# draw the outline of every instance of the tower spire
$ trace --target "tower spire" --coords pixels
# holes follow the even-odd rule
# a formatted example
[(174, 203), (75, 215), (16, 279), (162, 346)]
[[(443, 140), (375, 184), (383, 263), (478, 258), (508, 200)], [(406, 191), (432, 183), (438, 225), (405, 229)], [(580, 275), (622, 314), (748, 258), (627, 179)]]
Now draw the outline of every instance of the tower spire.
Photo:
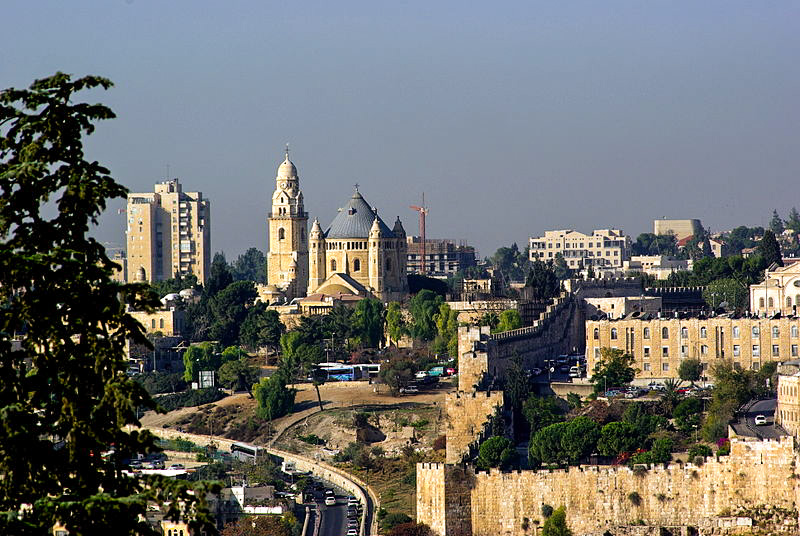
[(289, 157), (290, 149), (289, 142), (287, 142), (285, 146), (285, 158), (288, 162), (289, 159)]

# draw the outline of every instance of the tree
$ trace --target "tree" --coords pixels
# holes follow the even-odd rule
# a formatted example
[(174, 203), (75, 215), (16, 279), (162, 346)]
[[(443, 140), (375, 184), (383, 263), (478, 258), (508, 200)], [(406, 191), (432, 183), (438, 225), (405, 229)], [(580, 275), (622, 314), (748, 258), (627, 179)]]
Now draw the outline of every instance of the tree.
[(389, 386), (391, 393), (395, 396), (413, 380), (417, 367), (413, 360), (409, 356), (399, 353), (390, 357), (389, 361), (381, 366), (379, 376), (382, 381)]
[(437, 329), (437, 335), (434, 341), (434, 351), (438, 353), (445, 354), (453, 357), (457, 356), (458, 348), (458, 311), (453, 311), (447, 303), (442, 303), (439, 307), (439, 311), (434, 317)]
[(523, 403), (522, 412), (530, 426), (530, 431), (531, 435), (550, 425), (563, 421), (562, 412), (555, 397), (543, 397), (532, 395)]
[(412, 335), (416, 338), (424, 340), (432, 340), (436, 334), (436, 329), (435, 316), (439, 311), (439, 307), (444, 301), (442, 297), (428, 290), (422, 290), (413, 297), (410, 301), (409, 306), (414, 322), (411, 329)]
[(377, 348), (382, 340), (384, 330), (383, 305), (379, 300), (369, 298), (358, 301), (352, 316), (353, 317), (352, 330), (358, 343), (369, 348)]
[(800, 214), (794, 206), (790, 212), (787, 220), (786, 221), (786, 227), (795, 233), (800, 233)]
[(293, 536), (293, 528), (296, 523), (296, 521), (290, 513), (288, 516), (284, 517), (273, 515), (246, 516), (226, 525), (221, 532), (221, 536), (261, 536), (265, 535), (274, 536)]
[(190, 346), (183, 354), (184, 372), (184, 380), (187, 382), (193, 382), (198, 381), (199, 371), (216, 371), (219, 367), (221, 363), (221, 359), (213, 343), (207, 342)]
[(567, 527), (566, 520), (566, 512), (564, 506), (561, 506), (555, 510), (551, 516), (547, 518), (543, 526), (542, 536), (572, 536), (572, 531)]
[(576, 463), (592, 453), (596, 446), (600, 435), (599, 427), (596, 422), (584, 416), (580, 416), (568, 422), (566, 427), (563, 431), (561, 442), (563, 451), (570, 463)]
[(522, 326), (522, 320), (518, 311), (514, 309), (512, 309), (501, 312), (498, 318), (498, 323), (496, 328), (494, 331), (498, 333), (521, 328)]
[(237, 342), (239, 338), (240, 328), (247, 316), (249, 307), (257, 295), (252, 281), (237, 281), (220, 291), (209, 301), (214, 318), (210, 334), (224, 346), (228, 346)]
[(635, 377), (636, 371), (631, 365), (635, 362), (633, 356), (625, 353), (620, 349), (604, 347), (600, 349), (600, 358), (593, 368), (592, 379), (594, 393), (598, 394), (611, 387), (622, 387), (632, 382)]
[(406, 324), (401, 304), (398, 302), (391, 302), (388, 306), (386, 316), (387, 331), (391, 340), (395, 341), (399, 341), (402, 337), (408, 333), (408, 328)]
[(187, 274), (182, 277), (179, 273), (175, 278), (158, 281), (152, 281), (150, 285), (153, 291), (161, 298), (171, 293), (176, 293), (189, 288), (197, 289), (201, 288), (198, 282), (197, 276), (193, 274)]
[(263, 378), (254, 386), (253, 393), (258, 405), (258, 413), (260, 417), (271, 420), (279, 418), (292, 412), (297, 389), (287, 387), (287, 380), (284, 375), (280, 371), (267, 378)]
[(772, 230), (766, 230), (758, 247), (759, 253), (762, 256), (767, 267), (775, 263), (779, 266), (783, 266), (783, 264), (780, 247)]
[(244, 359), (237, 359), (239, 360), (229, 361), (221, 365), (219, 369), (219, 382), (228, 388), (235, 390), (245, 389), (252, 396), (251, 388), (258, 380), (261, 372), (255, 367), (251, 365)]
[(495, 436), (487, 439), (479, 446), (479, 454), (476, 465), (481, 469), (494, 468), (498, 467), (503, 468), (507, 468), (511, 462), (515, 454), (513, 443), (508, 438)]
[(685, 381), (689, 381), (692, 385), (701, 378), (703, 371), (703, 367), (701, 361), (696, 358), (690, 358), (681, 362), (678, 372), (680, 379)]
[(568, 266), (562, 254), (560, 252), (555, 255), (553, 262), (553, 269), (556, 276), (559, 280), (564, 280), (570, 278), (572, 274), (572, 270)]
[[(24, 535), (52, 533), (54, 524), (60, 523), (72, 534), (155, 534), (143, 518), (149, 503), (169, 504), (168, 517), (187, 516), (194, 530), (213, 529), (204, 498), (210, 486), (146, 476), (128, 477), (118, 470), (122, 459), (156, 449), (151, 433), (139, 430), (135, 407), (155, 407), (146, 391), (126, 375), (125, 345), (128, 339), (147, 345), (141, 326), (126, 311), (126, 304), (146, 310), (158, 305), (144, 284), (120, 284), (111, 279), (114, 266), (100, 243), (86, 235), (110, 199), (125, 197), (126, 191), (99, 162), (85, 161), (81, 137), (94, 131), (94, 122), (115, 117), (105, 105), (78, 102), (77, 91), (111, 87), (110, 80), (92, 76), (75, 79), (61, 72), (34, 82), (28, 90), (10, 89), (0, 92), (0, 298), (0, 357), (0, 475), (0, 534)], [(99, 456), (113, 445), (116, 453), (109, 457)]]
[(414, 522), (410, 522), (397, 525), (392, 528), (388, 534), (388, 536), (434, 536), (434, 534), (426, 524), (419, 524)]
[(532, 435), (529, 444), (529, 460), (532, 465), (536, 466), (540, 464), (560, 464), (566, 461), (566, 455), (563, 449), (561, 439), (569, 423), (562, 422), (547, 426)]
[(785, 229), (784, 222), (777, 212), (777, 210), (773, 210), (772, 217), (769, 224), (769, 230), (773, 232), (776, 235), (780, 235)]
[(239, 335), (239, 343), (251, 350), (255, 350), (262, 347), (266, 347), (274, 352), (279, 346), (281, 337), (286, 330), (285, 326), (281, 323), (279, 313), (273, 309), (267, 309), (265, 304), (260, 302), (248, 309), (244, 322), (242, 323)]
[(698, 427), (700, 422), (700, 414), (702, 411), (702, 402), (698, 399), (693, 397), (682, 400), (675, 408), (673, 415), (677, 428), (684, 433), (688, 433)]
[(723, 306), (728, 310), (743, 310), (748, 308), (749, 298), (749, 288), (732, 277), (728, 278), (717, 279), (708, 283), (703, 292), (703, 297), (705, 301), (713, 310)]
[(626, 422), (611, 422), (602, 427), (597, 446), (598, 452), (605, 456), (611, 456), (615, 457), (623, 453), (632, 452), (638, 448), (640, 444), (640, 435), (636, 428), (633, 424)]
[(266, 283), (266, 258), (263, 252), (251, 246), (244, 254), (239, 256), (231, 268), (231, 274), (234, 281), (250, 281), (263, 284)]
[(516, 415), (520, 414), (523, 404), (529, 397), (531, 390), (530, 384), (520, 355), (515, 353), (511, 360), (511, 363), (506, 374), (504, 390), (505, 394), (508, 398), (509, 404)]
[(525, 286), (531, 298), (541, 300), (548, 300), (556, 296), (560, 293), (560, 286), (561, 284), (551, 261), (545, 262), (537, 260), (531, 263)]
[(216, 296), (216, 294), (228, 287), (233, 281), (233, 277), (225, 257), (224, 253), (216, 252), (213, 258), (210, 270), (210, 275), (206, 283), (205, 291), (205, 295), (210, 298)]

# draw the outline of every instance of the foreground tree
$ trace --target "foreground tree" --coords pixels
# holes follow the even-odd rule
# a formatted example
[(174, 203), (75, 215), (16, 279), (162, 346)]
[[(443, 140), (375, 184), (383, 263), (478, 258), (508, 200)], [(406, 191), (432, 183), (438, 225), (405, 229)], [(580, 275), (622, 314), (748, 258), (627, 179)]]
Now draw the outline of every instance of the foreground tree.
[(564, 506), (560, 506), (544, 523), (542, 532), (542, 536), (572, 536), (572, 532), (568, 527), (566, 521), (566, 512)]
[(600, 349), (600, 358), (594, 367), (592, 375), (593, 388), (595, 395), (603, 392), (608, 388), (617, 388), (625, 386), (632, 382), (635, 377), (636, 371), (631, 365), (634, 363), (634, 357), (625, 353), (620, 349), (604, 347)]
[[(0, 93), (0, 302), (0, 447), (0, 534), (24, 535), (52, 533), (54, 523), (61, 523), (70, 534), (158, 534), (144, 521), (148, 503), (168, 504), (168, 518), (191, 517), (191, 528), (213, 530), (204, 501), (208, 486), (154, 476), (132, 478), (121, 473), (121, 460), (137, 453), (155, 450), (153, 436), (146, 432), (124, 430), (127, 425), (139, 426), (135, 408), (155, 406), (146, 391), (126, 375), (125, 344), (128, 339), (147, 345), (141, 325), (125, 312), (126, 303), (143, 309), (157, 305), (145, 284), (119, 284), (111, 280), (113, 265), (101, 244), (86, 235), (110, 199), (124, 197), (126, 192), (100, 163), (85, 161), (81, 136), (91, 133), (97, 120), (114, 118), (112, 111), (103, 105), (72, 102), (78, 90), (111, 87), (110, 80), (90, 76), (74, 80), (68, 75), (59, 73), (35, 82), (29, 90), (8, 89)], [(55, 202), (55, 216), (42, 209), (47, 202)], [(99, 456), (113, 445), (116, 452), (111, 456)]]
[(285, 517), (273, 515), (263, 515), (242, 517), (242, 518), (225, 526), (221, 533), (221, 536), (292, 536), (294, 527), (297, 522), (291, 514)]

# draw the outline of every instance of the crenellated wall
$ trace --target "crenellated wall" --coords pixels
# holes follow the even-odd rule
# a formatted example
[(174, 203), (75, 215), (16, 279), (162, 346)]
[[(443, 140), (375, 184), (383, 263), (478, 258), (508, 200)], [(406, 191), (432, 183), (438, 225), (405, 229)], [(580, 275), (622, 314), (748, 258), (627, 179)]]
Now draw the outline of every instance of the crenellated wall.
[(461, 391), (446, 395), (445, 405), (447, 420), (446, 463), (460, 463), (466, 455), (471, 453), (474, 444), (480, 440), (483, 436), (490, 417), (494, 412), (496, 407), (502, 407), (504, 402), (503, 391), (497, 391), (487, 392), (483, 391), (466, 393)]
[(555, 471), (477, 472), (471, 466), (438, 464), (417, 464), (417, 522), (429, 524), (438, 536), (523, 536), (530, 533), (523, 529), (524, 518), (528, 519), (529, 527), (543, 524), (542, 505), (566, 506), (568, 523), (575, 534), (601, 533), (607, 528), (644, 523), (651, 526), (692, 527), (713, 527), (714, 534), (724, 534), (755, 522), (769, 533), (796, 534), (798, 529), (798, 486), (794, 469), (797, 461), (792, 437), (786, 437), (778, 441), (749, 441), (733, 438), (731, 454), (720, 459), (708, 458), (702, 466), (674, 464), (654, 467), (646, 471), (620, 467), (585, 466)]

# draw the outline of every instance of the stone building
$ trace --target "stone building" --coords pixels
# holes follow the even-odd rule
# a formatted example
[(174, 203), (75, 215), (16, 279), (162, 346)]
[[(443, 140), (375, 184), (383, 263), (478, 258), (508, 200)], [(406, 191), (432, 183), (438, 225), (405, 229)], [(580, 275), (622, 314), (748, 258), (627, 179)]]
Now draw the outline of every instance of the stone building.
[(632, 355), (635, 359), (634, 366), (638, 371), (637, 378), (645, 379), (658, 378), (677, 378), (681, 362), (689, 358), (700, 359), (705, 371), (721, 360), (727, 360), (737, 368), (758, 370), (762, 364), (771, 361), (783, 361), (797, 358), (800, 341), (800, 317), (762, 318), (726, 315), (709, 317), (696, 315), (688, 316), (678, 314), (666, 318), (650, 313), (634, 314), (621, 319), (587, 320), (586, 325), (586, 345), (587, 367), (590, 373), (600, 356), (600, 350), (604, 347), (616, 348)]
[(622, 264), (624, 272), (639, 272), (651, 275), (659, 280), (666, 280), (674, 272), (692, 270), (692, 260), (676, 259), (670, 256), (656, 255), (644, 255), (640, 256), (633, 256)]
[(774, 314), (779, 312), (783, 315), (792, 315), (797, 313), (797, 309), (800, 304), (800, 262), (784, 260), (786, 266), (780, 267), (774, 264), (765, 271), (765, 281), (749, 286), (750, 300), (750, 309), (759, 314)]
[(267, 256), (267, 284), (278, 294), (287, 299), (303, 296), (308, 285), (309, 252), (307, 232), (308, 214), (304, 210), (303, 195), (300, 188), (299, 177), (295, 165), (290, 161), (287, 148), (285, 160), (278, 166), (275, 189), (272, 196), (272, 209), (268, 216), (269, 249)]
[(561, 253), (570, 269), (579, 269), (591, 266), (595, 270), (607, 268), (621, 269), (623, 261), (628, 259), (631, 240), (621, 230), (615, 229), (593, 230), (591, 235), (571, 230), (560, 230), (546, 231), (544, 236), (529, 238), (529, 257), (531, 261), (540, 260), (544, 261), (553, 260), (557, 254)]
[(146, 333), (160, 333), (164, 336), (182, 336), (185, 326), (185, 310), (174, 308), (168, 308), (151, 312), (141, 311), (130, 311), (130, 315), (142, 324)]
[(703, 231), (702, 225), (700, 219), (658, 219), (654, 221), (654, 227), (653, 234), (658, 235), (667, 235), (671, 234), (675, 236), (678, 241), (691, 236), (697, 235)]
[(209, 274), (211, 246), (210, 201), (199, 192), (183, 192), (179, 179), (175, 178), (156, 184), (154, 193), (128, 193), (126, 238), (127, 248), (127, 281), (158, 281), (193, 274), (203, 283)]
[(410, 235), (407, 239), (407, 265), (406, 269), (408, 273), (422, 273), (423, 264), (425, 268), (424, 273), (430, 276), (442, 276), (455, 273), (476, 265), (476, 257), (475, 248), (463, 242), (457, 243), (453, 240), (447, 239), (425, 239), (425, 258), (423, 263), (422, 254), (422, 242), (420, 237)]
[(408, 286), (406, 272), (406, 235), (399, 217), (391, 230), (381, 219), (376, 209), (370, 206), (357, 189), (346, 204), (338, 213), (327, 230), (323, 232), (318, 220), (314, 221), (309, 237), (309, 265), (308, 294), (350, 294), (375, 297), (385, 302), (402, 300), (408, 296)]

